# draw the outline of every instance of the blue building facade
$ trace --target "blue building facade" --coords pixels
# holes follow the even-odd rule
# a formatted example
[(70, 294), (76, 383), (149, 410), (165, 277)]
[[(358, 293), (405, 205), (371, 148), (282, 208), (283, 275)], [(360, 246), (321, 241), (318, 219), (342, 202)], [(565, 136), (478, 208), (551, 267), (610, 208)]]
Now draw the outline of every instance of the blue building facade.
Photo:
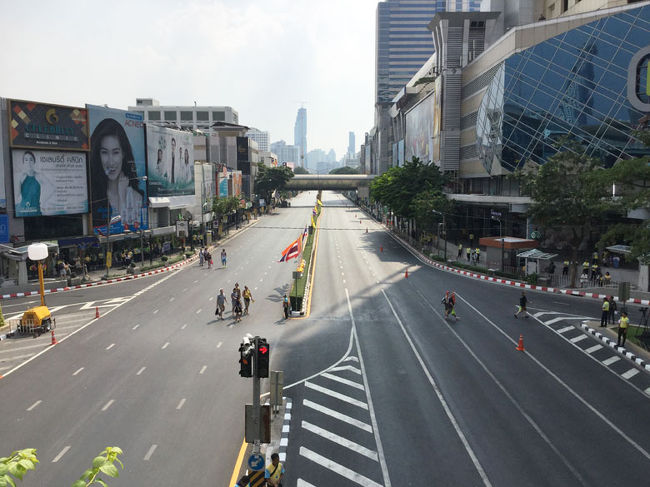
[(650, 56), (650, 5), (624, 10), (570, 30), (512, 55), (490, 70), (493, 76), (483, 96), (476, 118), (476, 129), (478, 158), (489, 175), (498, 161), (505, 171), (512, 171), (528, 163), (542, 164), (558, 150), (556, 144), (565, 136), (578, 141), (590, 156), (596, 157), (610, 166), (618, 160), (650, 154), (650, 149), (633, 136), (633, 130), (647, 126), (650, 118), (650, 82), (648, 75)]

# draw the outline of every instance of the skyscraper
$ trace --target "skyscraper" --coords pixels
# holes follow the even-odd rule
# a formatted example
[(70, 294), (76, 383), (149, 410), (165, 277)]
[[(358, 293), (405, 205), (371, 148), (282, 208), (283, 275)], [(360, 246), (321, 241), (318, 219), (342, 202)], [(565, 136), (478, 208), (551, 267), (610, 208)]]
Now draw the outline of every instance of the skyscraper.
[(300, 161), (297, 161), (301, 167), (304, 167), (305, 157), (307, 153), (307, 141), (306, 137), (307, 129), (307, 115), (306, 108), (302, 107), (298, 109), (298, 110), (294, 128), (294, 145), (300, 147)]
[(387, 0), (378, 3), (376, 25), (376, 70), (375, 103), (383, 103), (390, 102), (400, 89), (404, 87), (411, 78), (429, 58), (434, 51), (431, 33), (426, 27), (438, 11), (479, 11), (481, 0)]
[(354, 132), (349, 131), (349, 137), (348, 154), (352, 156), (354, 156), (356, 152), (355, 141), (355, 136)]
[(269, 151), (269, 131), (262, 131), (256, 128), (251, 127), (245, 136), (257, 142), (259, 151)]

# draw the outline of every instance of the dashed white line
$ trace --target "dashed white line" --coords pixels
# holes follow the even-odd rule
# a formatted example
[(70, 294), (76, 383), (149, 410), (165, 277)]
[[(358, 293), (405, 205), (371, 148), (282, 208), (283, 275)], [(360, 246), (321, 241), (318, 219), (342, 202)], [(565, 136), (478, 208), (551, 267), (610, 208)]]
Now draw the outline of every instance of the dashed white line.
[(160, 348), (164, 350), (165, 349), (170, 345), (170, 342), (167, 342)]
[(114, 402), (114, 400), (112, 399), (108, 401), (101, 410), (104, 411), (106, 411)]
[(570, 342), (575, 343), (576, 343), (587, 338), (588, 338), (587, 335), (582, 334), (570, 339)]
[(149, 461), (154, 452), (157, 447), (157, 445), (155, 444), (153, 444), (148, 451), (144, 457), (143, 461)]
[(109, 350), (115, 346), (115, 343), (110, 344), (107, 348), (106, 346), (106, 350)]
[(606, 365), (610, 365), (620, 360), (620, 357), (616, 356), (613, 356), (608, 359), (602, 361), (603, 364)]
[(84, 367), (81, 367), (72, 374), (74, 376), (78, 375), (83, 369), (84, 371)]
[(215, 298), (211, 296), (209, 299), (209, 301), (211, 301)]
[(199, 314), (202, 310), (200, 307), (196, 312), (196, 314)]
[(42, 401), (40, 400), (38, 400), (28, 408), (27, 407), (26, 411), (31, 411), (39, 405)]
[(639, 373), (639, 370), (635, 368), (633, 368), (622, 374), (620, 375), (627, 380), (628, 380)]
[(155, 309), (153, 312), (153, 314), (157, 314), (159, 311), (159, 309)]
[(193, 283), (197, 283), (200, 281), (198, 280), (194, 280)]
[(594, 352), (603, 348), (603, 346), (599, 344), (597, 344), (585, 350), (585, 352), (586, 352), (590, 354)]
[(176, 409), (179, 410), (181, 409), (186, 401), (186, 398), (182, 398), (178, 405), (177, 405)]
[(138, 376), (142, 374), (146, 368), (146, 366), (143, 366), (136, 374), (137, 376), (138, 374)]
[(175, 299), (175, 297), (173, 296), (168, 300), (171, 302), (173, 302)]
[(133, 330), (137, 330), (135, 329), (139, 328), (140, 324), (136, 324), (132, 329)]
[(66, 445), (52, 461), (52, 463), (55, 463), (59, 461), (71, 447)]
[(208, 366), (204, 365), (199, 372), (199, 374), (203, 374), (207, 368), (207, 367)]
[[(570, 330), (572, 330), (576, 328), (572, 326), (567, 326), (558, 330), (557, 329), (557, 333), (562, 334)], [(547, 325), (551, 323), (550, 322), (546, 322), (543, 324)], [(561, 319), (563, 319), (562, 317)], [(553, 321), (552, 319), (551, 321)]]
[(183, 330), (189, 325), (186, 323), (181, 326), (181, 330)]
[(216, 347), (217, 349), (221, 347), (223, 343), (223, 342), (220, 341), (220, 343), (219, 341)]

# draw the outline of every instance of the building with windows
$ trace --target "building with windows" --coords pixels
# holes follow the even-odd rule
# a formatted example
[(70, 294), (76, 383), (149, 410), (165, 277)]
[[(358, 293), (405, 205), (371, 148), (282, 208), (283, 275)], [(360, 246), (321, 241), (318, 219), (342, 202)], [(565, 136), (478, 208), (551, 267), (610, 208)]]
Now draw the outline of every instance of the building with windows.
[(278, 163), (292, 162), (298, 165), (300, 158), (300, 147), (293, 145), (288, 145), (284, 140), (280, 140), (270, 144), (271, 152), (277, 155)]
[(247, 137), (253, 140), (257, 143), (259, 151), (268, 152), (270, 147), (269, 144), (269, 131), (262, 131), (258, 129), (254, 128), (250, 128), (246, 134), (246, 138)]
[(355, 136), (354, 132), (349, 132), (349, 142), (347, 154), (351, 156), (354, 156), (356, 151)]
[(129, 106), (128, 111), (142, 114), (145, 123), (164, 123), (177, 126), (182, 129), (209, 132), (213, 123), (218, 122), (224, 122), (238, 124), (238, 112), (227, 106), (174, 106), (160, 105), (158, 100), (151, 98), (138, 98), (136, 101), (136, 106)]
[(572, 15), (602, 9), (616, 7), (639, 2), (643, 0), (540, 0), (541, 7), (543, 11), (542, 15), (547, 19), (551, 19), (563, 15)]
[(294, 161), (304, 168), (305, 159), (307, 152), (307, 113), (306, 108), (300, 108), (298, 111), (294, 127), (294, 145), (299, 147), (299, 160)]

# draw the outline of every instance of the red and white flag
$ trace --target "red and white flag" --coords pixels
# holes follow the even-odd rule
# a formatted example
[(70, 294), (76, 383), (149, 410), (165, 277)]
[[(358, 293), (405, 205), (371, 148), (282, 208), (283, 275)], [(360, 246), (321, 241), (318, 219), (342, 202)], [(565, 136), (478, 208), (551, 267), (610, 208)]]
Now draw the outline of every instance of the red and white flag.
[(282, 251), (282, 256), (279, 262), (285, 262), (293, 258), (297, 258), (300, 254), (302, 250), (302, 235), (293, 242), (286, 248)]

